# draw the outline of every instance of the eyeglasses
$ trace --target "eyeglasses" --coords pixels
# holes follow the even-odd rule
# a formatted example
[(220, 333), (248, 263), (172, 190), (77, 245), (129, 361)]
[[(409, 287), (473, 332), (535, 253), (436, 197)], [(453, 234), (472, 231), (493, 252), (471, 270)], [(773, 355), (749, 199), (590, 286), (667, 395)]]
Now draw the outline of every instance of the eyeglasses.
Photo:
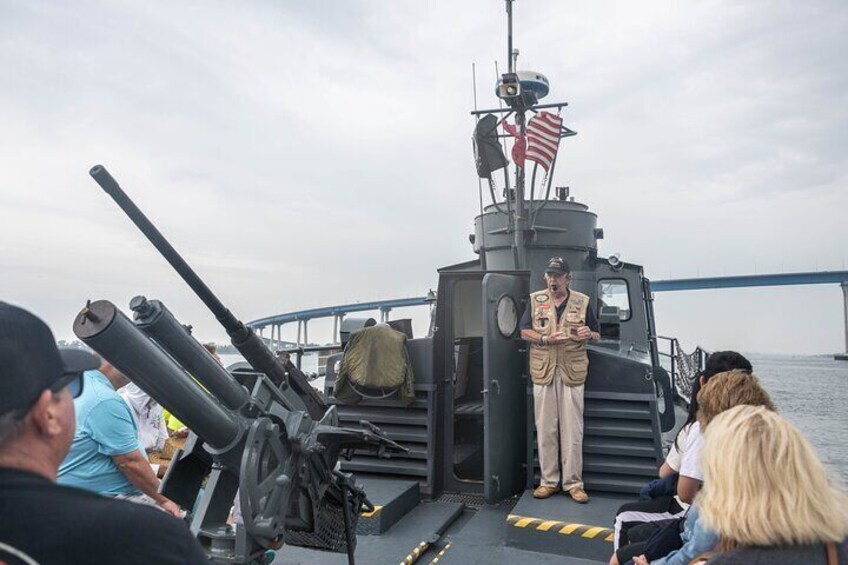
[[(84, 380), (83, 373), (75, 373), (73, 374), (63, 375), (48, 388), (52, 393), (57, 394), (67, 387), (69, 392), (74, 399), (78, 398), (82, 393)], [(33, 401), (26, 406), (17, 410), (15, 419), (22, 420), (39, 399), (40, 393)]]

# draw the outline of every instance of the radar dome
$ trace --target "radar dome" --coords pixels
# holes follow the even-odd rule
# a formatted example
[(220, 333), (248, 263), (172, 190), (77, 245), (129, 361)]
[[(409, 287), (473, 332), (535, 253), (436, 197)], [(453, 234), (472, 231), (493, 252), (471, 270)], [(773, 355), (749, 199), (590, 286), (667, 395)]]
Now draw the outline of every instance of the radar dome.
[(517, 73), (522, 90), (528, 90), (534, 92), (536, 95), (537, 99), (543, 99), (549, 92), (549, 81), (543, 74), (532, 71), (518, 71)]

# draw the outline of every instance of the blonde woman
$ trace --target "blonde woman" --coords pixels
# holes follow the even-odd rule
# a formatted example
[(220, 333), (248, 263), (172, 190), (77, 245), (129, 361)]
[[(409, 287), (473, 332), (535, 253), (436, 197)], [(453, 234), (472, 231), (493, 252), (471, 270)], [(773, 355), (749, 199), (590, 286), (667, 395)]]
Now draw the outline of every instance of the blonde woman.
[(719, 535), (721, 553), (707, 561), (711, 565), (726, 565), (768, 563), (772, 565), (793, 564), (848, 565), (848, 496), (831, 483), (813, 448), (797, 429), (780, 416), (762, 407), (738, 406), (715, 416), (705, 431), (705, 444), (702, 456), (705, 485), (698, 499), (705, 526)]
[[(733, 370), (716, 374), (706, 383), (698, 394), (697, 399), (699, 406), (695, 432), (700, 440), (696, 448), (687, 450), (689, 456), (697, 456), (689, 463), (697, 468), (699, 476), (704, 476), (702, 465), (702, 430), (706, 431), (719, 414), (741, 405), (758, 406), (765, 410), (774, 411), (775, 407), (768, 393), (761, 386), (758, 378), (747, 371)], [(700, 494), (695, 503), (688, 511), (680, 538), (683, 543), (679, 550), (675, 550), (664, 557), (658, 554), (662, 548), (651, 544), (644, 544), (637, 549), (645, 549), (646, 553), (634, 557), (632, 562), (636, 565), (688, 565), (693, 558), (715, 548), (719, 540), (718, 535), (704, 524), (699, 507)]]

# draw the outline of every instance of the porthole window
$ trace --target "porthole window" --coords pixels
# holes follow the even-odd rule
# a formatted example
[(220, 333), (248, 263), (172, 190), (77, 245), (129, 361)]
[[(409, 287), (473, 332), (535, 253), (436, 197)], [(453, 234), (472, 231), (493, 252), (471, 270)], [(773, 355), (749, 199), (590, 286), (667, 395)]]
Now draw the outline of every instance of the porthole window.
[(514, 299), (508, 295), (503, 295), (498, 301), (496, 309), (496, 317), (498, 329), (502, 336), (506, 338), (512, 337), (515, 333), (519, 322), (517, 305)]

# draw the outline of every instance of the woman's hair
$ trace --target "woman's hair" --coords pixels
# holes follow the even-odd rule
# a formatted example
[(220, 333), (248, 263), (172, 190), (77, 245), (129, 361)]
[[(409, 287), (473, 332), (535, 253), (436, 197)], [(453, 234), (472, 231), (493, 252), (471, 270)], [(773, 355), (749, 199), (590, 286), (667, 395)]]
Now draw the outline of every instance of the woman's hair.
[(698, 395), (699, 410), (698, 419), (702, 428), (706, 428), (717, 415), (735, 406), (746, 404), (750, 405), (763, 406), (770, 410), (776, 410), (767, 392), (761, 386), (757, 377), (745, 371), (734, 370), (716, 374), (701, 389)]
[(699, 407), (697, 399), (698, 394), (701, 388), (701, 378), (704, 372), (698, 372), (695, 376), (692, 386), (690, 397), (690, 402), (688, 408), (687, 418), (676, 434), (673, 444), (676, 449), (680, 449), (678, 442), (680, 434), (694, 423), (697, 419), (697, 415)]
[(841, 542), (848, 533), (848, 497), (831, 483), (813, 448), (797, 429), (777, 414), (763, 406), (758, 407), (742, 405), (727, 410), (716, 417), (705, 431), (705, 443), (702, 454), (705, 484), (698, 498), (704, 525), (721, 536), (723, 550), (744, 546), (800, 545), (821, 542)]

